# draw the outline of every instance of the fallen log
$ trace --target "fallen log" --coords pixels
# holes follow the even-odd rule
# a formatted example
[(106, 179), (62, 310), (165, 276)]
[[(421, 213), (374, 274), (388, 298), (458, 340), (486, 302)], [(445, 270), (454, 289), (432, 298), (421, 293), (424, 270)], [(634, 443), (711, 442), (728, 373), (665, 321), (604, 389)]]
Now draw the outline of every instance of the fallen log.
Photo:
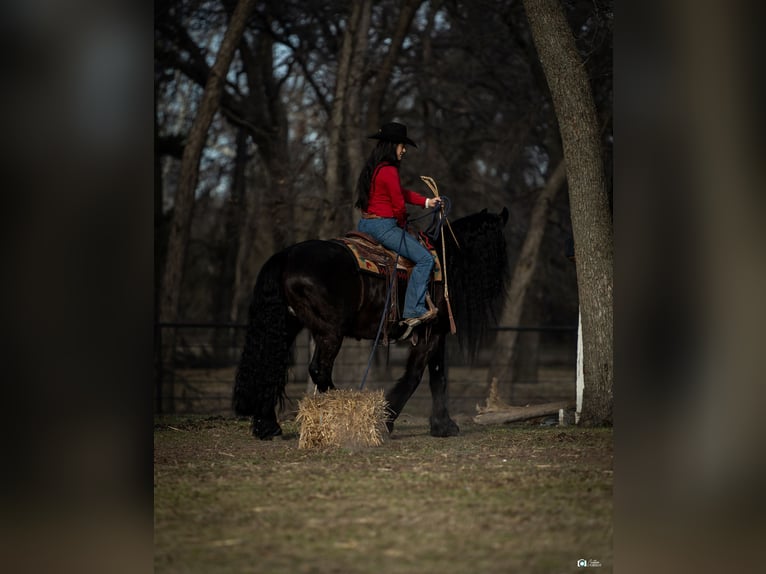
[(498, 383), (497, 378), (493, 376), (485, 406), (476, 406), (478, 414), (472, 420), (479, 424), (498, 424), (534, 418), (558, 413), (560, 409), (568, 410), (575, 407), (574, 403), (565, 401), (523, 406), (511, 406), (500, 399), (497, 387)]
[(482, 412), (473, 417), (474, 423), (485, 425), (498, 424), (529, 419), (558, 413), (560, 409), (566, 410), (574, 407), (573, 403), (566, 401), (555, 402), (542, 404), (523, 406), (507, 406), (501, 409)]

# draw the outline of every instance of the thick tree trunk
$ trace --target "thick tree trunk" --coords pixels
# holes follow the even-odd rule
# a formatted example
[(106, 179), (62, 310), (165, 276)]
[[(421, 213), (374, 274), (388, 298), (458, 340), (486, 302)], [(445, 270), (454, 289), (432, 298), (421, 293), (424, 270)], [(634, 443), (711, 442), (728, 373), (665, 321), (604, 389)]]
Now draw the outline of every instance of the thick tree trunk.
[(274, 38), (268, 34), (262, 34), (259, 38), (254, 50), (247, 42), (242, 42), (240, 50), (250, 92), (250, 96), (239, 108), (240, 117), (231, 116), (234, 122), (246, 127), (257, 148), (268, 175), (268, 192), (264, 194), (264, 206), (263, 221), (271, 231), (275, 249), (282, 249), (293, 242), (293, 205), (295, 200), (291, 195), (291, 182), (290, 162), (288, 150), (288, 123), (285, 105), (280, 96), (280, 83), (274, 76)]
[[(518, 325), (521, 319), (527, 292), (532, 282), (538, 261), (538, 255), (544, 234), (550, 206), (554, 200), (565, 179), (565, 164), (563, 159), (552, 173), (546, 185), (540, 192), (533, 207), (527, 233), (513, 273), (506, 303), (499, 321), (500, 325)], [(502, 395), (510, 400), (514, 365), (517, 347), (518, 331), (502, 331), (497, 334), (494, 352), (487, 375), (487, 382), (497, 378), (502, 389)]]
[[(206, 84), (203, 97), (190, 131), (188, 140), (183, 153), (179, 185), (175, 195), (174, 207), (162, 281), (160, 307), (160, 321), (171, 322), (177, 320), (184, 260), (190, 232), (195, 192), (198, 180), (199, 163), (209, 127), (219, 106), (223, 90), (224, 80), (249, 16), (254, 5), (254, 0), (240, 0), (232, 16)], [(175, 339), (171, 329), (168, 333), (167, 345), (168, 353), (172, 356)]]
[(605, 182), (598, 122), (588, 79), (562, 8), (557, 0), (523, 0), (535, 44), (550, 90), (559, 125), (566, 162), (577, 266), (578, 288), (582, 316), (585, 385), (581, 425), (613, 424), (613, 237), (611, 216)]

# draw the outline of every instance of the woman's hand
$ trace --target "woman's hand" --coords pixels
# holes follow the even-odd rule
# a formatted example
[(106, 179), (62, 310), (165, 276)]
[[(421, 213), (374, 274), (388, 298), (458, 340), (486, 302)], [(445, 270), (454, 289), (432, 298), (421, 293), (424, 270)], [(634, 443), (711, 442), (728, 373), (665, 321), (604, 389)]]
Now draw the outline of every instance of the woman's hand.
[(441, 198), (437, 197), (433, 197), (435, 198), (427, 198), (426, 200), (425, 207), (428, 208), (436, 207), (441, 205)]

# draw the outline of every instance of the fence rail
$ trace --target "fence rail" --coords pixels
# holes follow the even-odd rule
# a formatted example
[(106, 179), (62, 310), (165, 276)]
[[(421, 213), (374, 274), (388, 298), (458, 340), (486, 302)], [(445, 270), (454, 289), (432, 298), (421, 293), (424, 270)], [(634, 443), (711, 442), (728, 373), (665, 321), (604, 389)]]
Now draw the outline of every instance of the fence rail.
[[(157, 322), (155, 328), (155, 414), (231, 414), (231, 391), (247, 324), (232, 322)], [(513, 381), (501, 382), (501, 396), (513, 405), (574, 399), (575, 393), (577, 326), (541, 325), (537, 326), (497, 326), (492, 331), (519, 331)], [(492, 335), (473, 363), (469, 363), (458, 347), (456, 337), (447, 337), (447, 375), (450, 382), (450, 408), (453, 413), (475, 414), (476, 405), (483, 404), (488, 392), (487, 373), (494, 349)], [(300, 398), (314, 389), (307, 371), (312, 349), (309, 333), (305, 330), (298, 335), (292, 350), (286, 388), (288, 399), (285, 417), (294, 411)], [(366, 386), (369, 390), (389, 388), (404, 372), (410, 343), (402, 342), (376, 348)], [(338, 388), (357, 388), (367, 364), (373, 342), (346, 339), (334, 366), (333, 379)], [(423, 381), (410, 400), (405, 410), (411, 414), (426, 415), (430, 413), (430, 393), (425, 372)], [(167, 336), (172, 330), (174, 337)]]

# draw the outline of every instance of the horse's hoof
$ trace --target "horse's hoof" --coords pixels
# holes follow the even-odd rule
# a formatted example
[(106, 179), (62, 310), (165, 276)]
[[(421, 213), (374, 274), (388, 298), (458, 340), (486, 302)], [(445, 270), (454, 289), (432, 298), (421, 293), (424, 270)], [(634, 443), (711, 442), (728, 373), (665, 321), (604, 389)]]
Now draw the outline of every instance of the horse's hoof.
[(261, 419), (255, 419), (253, 426), (253, 435), (262, 440), (270, 440), (277, 436), (282, 435), (282, 430), (279, 424), (274, 421), (270, 421)]
[(431, 421), (430, 430), (431, 436), (438, 437), (446, 437), (459, 435), (459, 426), (453, 421), (450, 418), (446, 423), (442, 422)]
[(388, 431), (389, 434), (393, 432), (394, 426), (394, 422), (392, 421), (386, 421), (386, 427)]

